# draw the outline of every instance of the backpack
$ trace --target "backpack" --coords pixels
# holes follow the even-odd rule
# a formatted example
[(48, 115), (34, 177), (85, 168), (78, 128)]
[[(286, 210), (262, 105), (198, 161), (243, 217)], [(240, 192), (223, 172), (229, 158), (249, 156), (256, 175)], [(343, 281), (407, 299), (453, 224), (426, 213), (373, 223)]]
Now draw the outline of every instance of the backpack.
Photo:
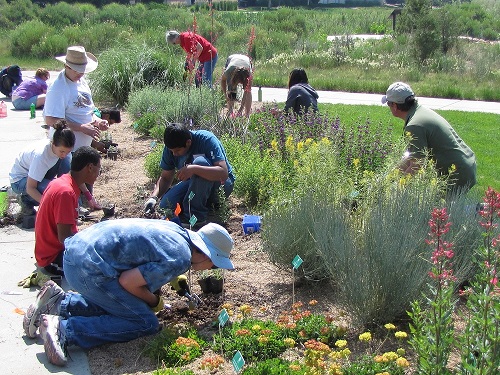
[(11, 65), (4, 68), (0, 71), (0, 92), (4, 94), (5, 96), (10, 97), (14, 88), (19, 85), (22, 81), (22, 75), (21, 68), (16, 65)]

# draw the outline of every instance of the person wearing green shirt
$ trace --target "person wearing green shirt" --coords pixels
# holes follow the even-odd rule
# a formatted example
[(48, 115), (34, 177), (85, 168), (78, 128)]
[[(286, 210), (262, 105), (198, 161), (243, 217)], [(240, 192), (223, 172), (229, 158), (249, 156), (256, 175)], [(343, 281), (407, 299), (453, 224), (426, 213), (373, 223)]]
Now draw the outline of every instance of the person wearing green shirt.
[(439, 175), (449, 175), (447, 190), (447, 194), (465, 193), (476, 184), (476, 161), (475, 154), (459, 136), (448, 121), (434, 111), (419, 104), (412, 89), (408, 84), (401, 82), (395, 82), (388, 87), (386, 94), (382, 98), (382, 103), (388, 105), (393, 115), (405, 121), (404, 134), (409, 134), (411, 138), (408, 151), (400, 167), (401, 171), (412, 174), (419, 169), (421, 160), (426, 157), (432, 157)]

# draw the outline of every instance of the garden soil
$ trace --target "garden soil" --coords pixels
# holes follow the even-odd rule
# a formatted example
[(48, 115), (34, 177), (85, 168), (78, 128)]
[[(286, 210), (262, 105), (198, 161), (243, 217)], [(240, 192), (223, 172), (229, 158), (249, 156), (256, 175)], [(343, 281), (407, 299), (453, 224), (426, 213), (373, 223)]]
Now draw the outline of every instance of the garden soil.
[[(282, 312), (290, 311), (293, 301), (307, 303), (311, 300), (317, 300), (318, 304), (310, 309), (314, 312), (327, 314), (334, 317), (338, 324), (349, 326), (348, 316), (339, 306), (329, 285), (325, 282), (310, 283), (299, 279), (293, 280), (291, 269), (287, 270), (279, 269), (271, 263), (262, 248), (261, 233), (245, 235), (242, 229), (242, 219), (244, 214), (255, 214), (248, 211), (244, 205), (234, 197), (229, 197), (229, 217), (223, 223), (217, 215), (212, 218), (225, 226), (235, 241), (232, 258), (237, 269), (224, 272), (225, 280), (223, 294), (203, 294), (197, 282), (201, 272), (190, 272), (191, 290), (200, 297), (201, 302), (197, 308), (190, 310), (185, 297), (180, 297), (166, 285), (162, 290), (165, 301), (172, 305), (158, 314), (161, 325), (174, 325), (180, 327), (195, 326), (200, 333), (209, 339), (218, 331), (217, 319), (224, 303), (231, 304), (236, 315), (238, 307), (244, 304), (250, 305), (253, 309), (252, 316), (267, 320), (276, 320)], [(102, 161), (102, 173), (94, 187), (94, 194), (101, 204), (115, 204), (115, 216), (106, 219), (101, 211), (92, 212), (89, 218), (80, 225), (79, 231), (101, 220), (109, 220), (128, 217), (144, 217), (143, 210), (144, 201), (150, 196), (154, 183), (146, 177), (144, 167), (144, 158), (150, 151), (153, 144), (151, 138), (140, 136), (133, 131), (131, 121), (124, 112), (122, 122), (111, 126), (109, 131), (114, 142), (118, 143), (119, 155), (116, 161), (105, 158)], [(146, 356), (143, 350), (155, 336), (148, 336), (126, 343), (108, 344), (89, 350), (88, 357), (92, 374), (100, 375), (137, 374), (150, 374), (161, 365)], [(184, 368), (193, 370), (197, 374), (210, 374), (209, 370), (200, 369), (201, 360), (219, 353), (206, 352), (202, 357)], [(234, 374), (231, 362), (227, 360), (216, 374)], [(349, 347), (355, 355), (357, 350), (354, 335)], [(294, 354), (287, 353), (287, 358)]]
[[(202, 272), (191, 272), (190, 276), (192, 291), (198, 295), (202, 301), (196, 309), (189, 310), (187, 299), (179, 296), (166, 285), (162, 290), (164, 298), (172, 307), (158, 314), (161, 325), (193, 325), (208, 338), (218, 331), (217, 318), (224, 303), (230, 303), (236, 312), (238, 307), (244, 304), (250, 305), (253, 309), (252, 315), (259, 318), (275, 320), (282, 312), (291, 310), (292, 300), (306, 302), (315, 299), (318, 303), (314, 310), (341, 317), (343, 315), (329, 295), (325, 295), (324, 284), (306, 284), (296, 279), (294, 294), (291, 270), (281, 270), (271, 264), (262, 249), (260, 233), (245, 235), (242, 228), (243, 214), (254, 214), (247, 211), (245, 206), (233, 197), (229, 197), (229, 218), (222, 222), (217, 214), (211, 219), (225, 225), (235, 242), (231, 258), (237, 269), (224, 272), (224, 291), (220, 294), (203, 294), (197, 281)], [(102, 161), (102, 172), (94, 187), (94, 195), (101, 204), (115, 204), (115, 215), (111, 218), (105, 218), (101, 210), (93, 212), (79, 227), (80, 231), (100, 220), (130, 217), (144, 217), (143, 210), (144, 201), (149, 197), (155, 183), (146, 177), (144, 167), (144, 157), (150, 152), (152, 145), (152, 138), (140, 136), (134, 132), (129, 118), (124, 112), (121, 124), (113, 124), (109, 131), (114, 142), (118, 143), (119, 155), (116, 161), (105, 158)], [(89, 351), (89, 361), (92, 374), (149, 374), (157, 368), (157, 363), (146, 356), (143, 351), (148, 342), (152, 341), (153, 335), (125, 343), (103, 345)], [(199, 369), (199, 360), (188, 366), (197, 374), (208, 374), (210, 371)], [(228, 361), (218, 374), (233, 374), (232, 365)]]

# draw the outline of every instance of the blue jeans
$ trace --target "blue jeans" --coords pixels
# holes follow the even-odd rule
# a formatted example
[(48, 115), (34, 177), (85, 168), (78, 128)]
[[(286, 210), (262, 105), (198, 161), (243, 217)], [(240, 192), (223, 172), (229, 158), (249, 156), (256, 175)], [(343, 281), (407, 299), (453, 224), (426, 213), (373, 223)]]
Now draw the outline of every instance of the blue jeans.
[[(45, 190), (50, 182), (57, 176), (58, 177), (69, 172), (70, 170), (70, 165), (71, 161), (68, 156), (63, 159), (59, 159), (55, 165), (50, 169), (47, 172), (42, 180), (37, 185), (37, 189), (42, 195)], [(11, 183), (11, 187), (14, 192), (21, 195), (21, 201), (25, 206), (29, 207), (38, 206), (39, 202), (35, 201), (30, 195), (26, 193), (27, 176), (14, 183)]]
[(64, 319), (61, 323), (65, 332), (66, 341), (67, 345), (76, 345), (86, 349), (110, 342), (126, 342), (147, 335), (153, 334), (159, 331), (159, 323), (156, 316), (146, 302), (134, 296), (125, 290), (119, 283), (117, 278), (108, 278), (96, 276), (95, 271), (89, 272), (89, 268), (83, 267), (78, 261), (74, 261), (70, 255), (64, 254), (64, 269), (66, 279), (72, 289), (79, 293), (68, 292), (61, 303), (60, 316)]
[(201, 67), (202, 65), (202, 82), (207, 84), (207, 86), (211, 88), (212, 87), (213, 73), (216, 63), (218, 59), (218, 54), (216, 54), (213, 58), (212, 60), (200, 64)]
[[(215, 194), (221, 185), (220, 181), (210, 181), (198, 176), (194, 176), (189, 179), (181, 182), (171, 187), (161, 199), (160, 204), (160, 208), (165, 208), (174, 210), (178, 202), (181, 206), (184, 218), (188, 220), (194, 214), (199, 222), (206, 220), (209, 209), (207, 203), (208, 199)], [(227, 198), (230, 195), (234, 186), (232, 179), (228, 178), (224, 183), (224, 191)], [(193, 164), (204, 166), (210, 166), (212, 165), (204, 156), (199, 156), (193, 160)], [(193, 200), (189, 201), (190, 192), (194, 192)]]

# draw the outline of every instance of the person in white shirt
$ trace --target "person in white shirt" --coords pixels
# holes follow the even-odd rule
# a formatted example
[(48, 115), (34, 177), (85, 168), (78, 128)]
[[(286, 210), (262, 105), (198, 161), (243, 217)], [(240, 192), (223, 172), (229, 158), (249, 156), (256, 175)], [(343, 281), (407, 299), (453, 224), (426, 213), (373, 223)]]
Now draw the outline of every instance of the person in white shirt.
[[(97, 59), (91, 52), (86, 52), (83, 46), (72, 46), (67, 48), (66, 56), (59, 56), (55, 58), (64, 63), (65, 67), (59, 74), (54, 82), (48, 89), (43, 114), (46, 124), (51, 127), (60, 119), (66, 119), (69, 127), (74, 131), (76, 139), (74, 151), (83, 146), (91, 146), (104, 153), (104, 145), (99, 142), (100, 132), (108, 129), (109, 125), (107, 121), (96, 116), (94, 112), (94, 105), (90, 88), (84, 76), (87, 73), (94, 71), (98, 65)], [(82, 191), (89, 202), (90, 207), (94, 209), (102, 209), (92, 196), (92, 186), (88, 185), (88, 191)]]
[(23, 215), (35, 215), (34, 206), (38, 206), (43, 193), (50, 181), (70, 171), (71, 155), (75, 142), (75, 135), (67, 125), (66, 120), (60, 120), (53, 125), (55, 129), (53, 136), (49, 139), (42, 140), (30, 145), (18, 155), (9, 175), (12, 190), (16, 193), (20, 195)]

